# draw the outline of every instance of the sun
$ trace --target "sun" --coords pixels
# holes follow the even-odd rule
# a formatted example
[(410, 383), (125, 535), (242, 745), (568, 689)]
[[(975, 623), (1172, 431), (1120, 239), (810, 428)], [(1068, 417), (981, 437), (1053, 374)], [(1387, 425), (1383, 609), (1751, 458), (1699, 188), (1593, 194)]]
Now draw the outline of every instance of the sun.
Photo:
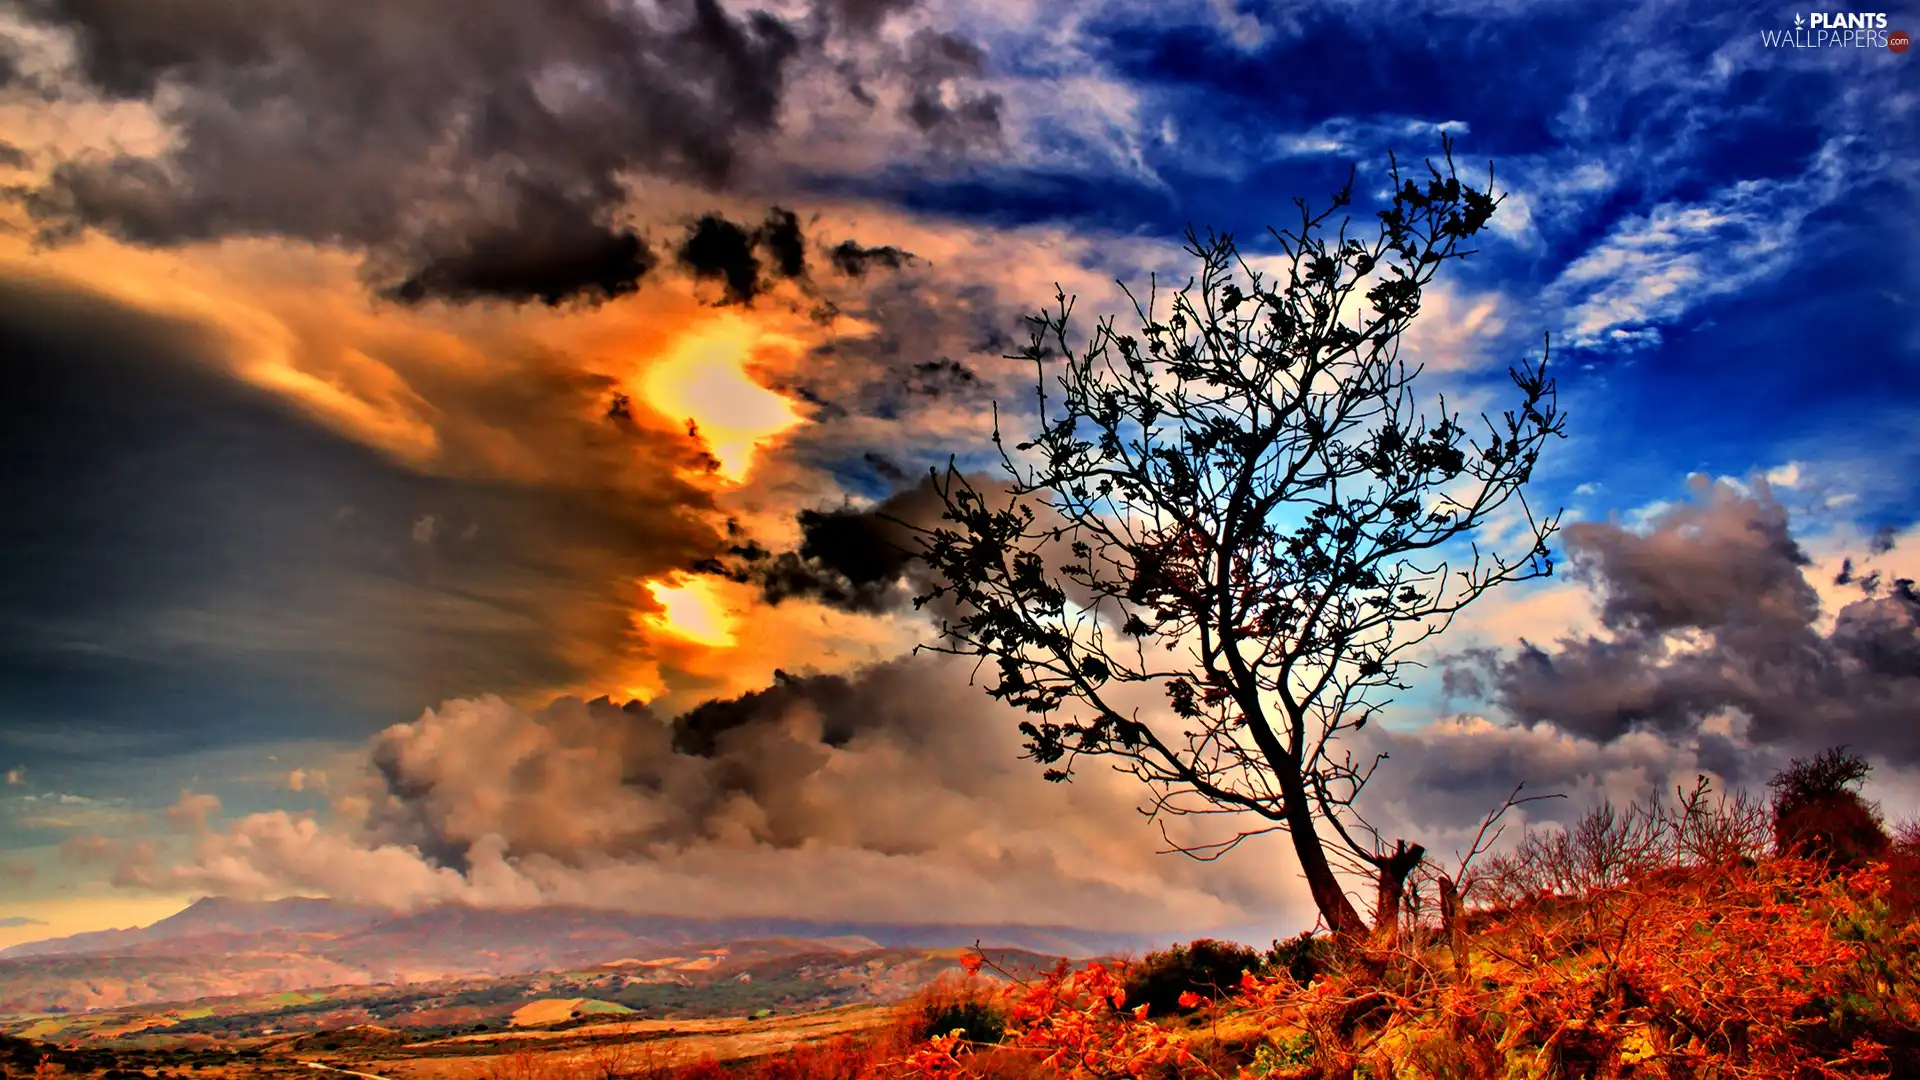
[(715, 324), (681, 342), (665, 360), (653, 366), (644, 376), (643, 397), (654, 409), (676, 420), (690, 420), (719, 464), (719, 475), (736, 483), (744, 480), (760, 444), (802, 422), (786, 398), (757, 384), (742, 367), (757, 348), (777, 346), (785, 339), (769, 339), (737, 316)]
[(714, 647), (729, 647), (735, 644), (732, 628), (733, 619), (708, 580), (693, 577), (678, 584), (650, 581), (645, 584), (661, 611), (646, 618), (674, 635), (699, 644)]

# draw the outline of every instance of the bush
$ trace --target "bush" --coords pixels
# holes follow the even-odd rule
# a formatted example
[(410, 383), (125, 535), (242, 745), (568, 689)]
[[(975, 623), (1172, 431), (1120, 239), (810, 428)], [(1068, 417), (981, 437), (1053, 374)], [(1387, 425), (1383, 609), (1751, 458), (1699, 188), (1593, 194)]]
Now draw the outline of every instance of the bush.
[(965, 979), (942, 978), (922, 989), (909, 1004), (905, 1021), (910, 1037), (917, 1041), (946, 1036), (957, 1030), (966, 1042), (978, 1044), (998, 1043), (1006, 1031), (1006, 1015), (991, 989), (970, 973)]
[(1853, 790), (1871, 772), (1867, 761), (1843, 747), (1823, 751), (1812, 759), (1795, 759), (1768, 783), (1773, 790), (1773, 828), (1776, 850), (1783, 855), (1794, 855), (1820, 861), (1837, 870), (1858, 868), (1885, 856), (1891, 844), (1877, 809)]
[(1324, 938), (1315, 937), (1310, 930), (1283, 941), (1275, 940), (1263, 958), (1261, 974), (1269, 976), (1284, 975), (1302, 986), (1310, 984), (1314, 978), (1329, 968), (1331, 942)]
[(1890, 908), (1894, 918), (1904, 921), (1911, 920), (1920, 914), (1920, 820), (1906, 822), (1898, 831), (1888, 857)]
[(1123, 986), (1128, 1007), (1147, 1004), (1149, 1016), (1193, 1011), (1198, 1006), (1182, 1006), (1181, 997), (1189, 993), (1210, 1001), (1229, 995), (1238, 987), (1245, 973), (1262, 969), (1262, 957), (1254, 950), (1242, 944), (1199, 938), (1187, 945), (1176, 945), (1164, 951), (1151, 952), (1128, 972)]
[(955, 1001), (938, 1006), (925, 1016), (920, 1033), (923, 1038), (931, 1038), (959, 1031), (965, 1041), (984, 1044), (998, 1043), (1005, 1032), (1005, 1017), (998, 1008), (984, 1001)]

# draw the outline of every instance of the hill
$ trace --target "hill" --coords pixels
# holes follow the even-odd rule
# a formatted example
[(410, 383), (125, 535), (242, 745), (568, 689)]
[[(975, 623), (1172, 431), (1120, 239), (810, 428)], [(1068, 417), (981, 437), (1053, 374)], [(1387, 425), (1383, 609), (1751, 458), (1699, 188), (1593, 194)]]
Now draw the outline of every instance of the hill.
[(92, 933), (16, 946), (0, 952), (0, 1017), (60, 1013), (328, 987), (402, 985), (572, 970), (613, 962), (656, 964), (726, 948), (739, 955), (780, 956), (882, 949), (941, 949), (982, 944), (1065, 957), (1081, 957), (1137, 949), (1153, 943), (1142, 936), (1088, 932), (1059, 927), (821, 923), (774, 919), (703, 920), (568, 908), (504, 910), (449, 906), (405, 914), (305, 897), (260, 903), (209, 898), (146, 928)]
[[(524, 1036), (606, 1021), (784, 1014), (899, 1000), (961, 967), (965, 949), (834, 949), (800, 939), (762, 939), (646, 960), (625, 959), (571, 970), (405, 984), (339, 985), (159, 1004), (130, 1004), (81, 1012), (42, 1012), (0, 1021), (0, 1032), (70, 1044), (108, 1044), (142, 1047), (228, 1045), (251, 1039), (279, 1039), (344, 1031), (403, 1033), (407, 1042), (515, 1031)], [(1051, 968), (1060, 958), (1019, 950), (988, 950), (1002, 967), (1031, 974)]]

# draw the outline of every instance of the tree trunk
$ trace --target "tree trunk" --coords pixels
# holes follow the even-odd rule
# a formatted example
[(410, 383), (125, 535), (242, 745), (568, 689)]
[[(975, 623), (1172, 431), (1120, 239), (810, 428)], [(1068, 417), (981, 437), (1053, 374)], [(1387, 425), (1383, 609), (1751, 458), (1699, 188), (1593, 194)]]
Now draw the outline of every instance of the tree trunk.
[(1447, 936), (1453, 964), (1455, 984), (1464, 986), (1468, 982), (1470, 970), (1464, 905), (1456, 885), (1449, 876), (1441, 875), (1438, 882), (1443, 923), (1443, 929)]
[(1405, 840), (1398, 840), (1394, 852), (1379, 863), (1378, 868), (1374, 934), (1382, 944), (1390, 946), (1397, 940), (1398, 920), (1405, 892), (1405, 881), (1424, 859), (1424, 848), (1417, 844), (1409, 846)]
[(1330, 931), (1338, 938), (1351, 940), (1365, 936), (1367, 927), (1341, 886), (1328, 861), (1302, 779), (1296, 772), (1288, 776), (1289, 770), (1281, 769), (1280, 781), (1288, 819), (1288, 828), (1298, 860), (1319, 913)]

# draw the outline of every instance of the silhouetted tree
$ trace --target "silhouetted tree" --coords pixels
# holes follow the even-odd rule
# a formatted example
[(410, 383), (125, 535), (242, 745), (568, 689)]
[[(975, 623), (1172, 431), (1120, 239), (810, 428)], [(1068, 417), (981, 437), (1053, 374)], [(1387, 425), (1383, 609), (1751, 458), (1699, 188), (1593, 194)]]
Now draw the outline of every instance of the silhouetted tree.
[(1795, 759), (1768, 782), (1773, 791), (1773, 832), (1777, 852), (1822, 860), (1836, 869), (1855, 867), (1886, 855), (1891, 842), (1878, 811), (1855, 790), (1869, 775), (1872, 767), (1861, 757), (1844, 747), (1835, 747), (1807, 759)]
[[(1359, 761), (1339, 741), (1368, 722), (1401, 681), (1403, 654), (1443, 631), (1455, 613), (1497, 585), (1551, 573), (1548, 544), (1558, 517), (1536, 518), (1519, 496), (1547, 439), (1563, 432), (1545, 359), (1511, 369), (1515, 408), (1468, 425), (1444, 403), (1415, 399), (1416, 366), (1400, 358), (1398, 345), (1435, 273), (1486, 226), (1501, 199), (1459, 179), (1447, 143), (1445, 161), (1418, 181), (1391, 167), (1392, 194), (1368, 240), (1350, 234), (1351, 181), (1318, 213), (1298, 199), (1299, 224), (1272, 232), (1280, 253), (1264, 273), (1226, 235), (1187, 233), (1199, 276), (1167, 297), (1129, 292), (1137, 334), (1104, 317), (1081, 342), (1063, 291), (1054, 310), (1031, 317), (1032, 341), (1020, 355), (1036, 364), (1039, 434), (1009, 450), (994, 431), (1009, 483), (983, 491), (954, 465), (934, 478), (946, 517), (920, 537), (933, 582), (916, 600), (943, 612), (938, 650), (992, 661), (991, 695), (1035, 714), (1021, 726), (1030, 756), (1064, 781), (1081, 755), (1110, 756), (1150, 787), (1149, 815), (1251, 814), (1269, 823), (1216, 843), (1173, 846), (1197, 858), (1215, 858), (1257, 832), (1287, 831), (1322, 918), (1343, 937), (1367, 929), (1335, 871), (1359, 871), (1376, 880), (1375, 924), (1391, 931), (1422, 846), (1380, 837), (1354, 809), (1379, 759)], [(1505, 556), (1475, 538), (1502, 507), (1511, 507)]]

